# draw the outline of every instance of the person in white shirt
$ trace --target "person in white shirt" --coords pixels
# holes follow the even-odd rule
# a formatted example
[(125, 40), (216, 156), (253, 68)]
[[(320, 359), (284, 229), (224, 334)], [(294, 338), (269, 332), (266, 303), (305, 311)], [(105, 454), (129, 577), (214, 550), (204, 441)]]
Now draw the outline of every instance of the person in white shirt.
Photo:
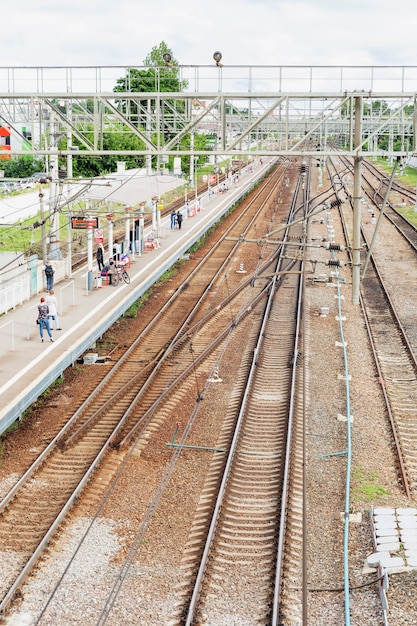
[(51, 289), (46, 299), (46, 303), (49, 309), (49, 313), (48, 316), (51, 324), (52, 319), (55, 321), (55, 330), (61, 330), (59, 324), (58, 309), (57, 300), (54, 294), (54, 290)]

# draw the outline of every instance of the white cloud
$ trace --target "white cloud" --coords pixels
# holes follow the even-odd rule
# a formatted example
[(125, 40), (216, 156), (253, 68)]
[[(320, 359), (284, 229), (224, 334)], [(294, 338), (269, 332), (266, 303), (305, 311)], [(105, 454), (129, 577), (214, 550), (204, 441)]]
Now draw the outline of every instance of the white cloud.
[(398, 11), (390, 0), (350, 0), (344, 3), (330, 0), (225, 0), (215, 3), (201, 3), (194, 0), (160, 0), (153, 2), (142, 0), (72, 0), (68, 3), (45, 0), (20, 0), (20, 3), (8, 3), (7, 25), (2, 34), (2, 66), (87, 65), (140, 65), (152, 48), (164, 40), (171, 47), (178, 62), (183, 65), (213, 64), (212, 55), (215, 50), (222, 50), (224, 64), (252, 65), (389, 64), (416, 64), (417, 44), (414, 32), (415, 3), (405, 0)]

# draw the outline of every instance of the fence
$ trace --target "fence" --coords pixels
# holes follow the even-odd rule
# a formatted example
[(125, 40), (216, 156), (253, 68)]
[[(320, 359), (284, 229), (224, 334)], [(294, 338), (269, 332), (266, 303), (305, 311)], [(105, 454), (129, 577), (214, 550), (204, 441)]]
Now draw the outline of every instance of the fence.
[[(0, 282), (0, 315), (4, 314), (22, 304), (29, 299), (33, 295), (44, 289), (44, 277), (41, 260), (38, 264), (37, 271), (34, 278), (26, 263), (17, 268), (12, 278)], [(54, 277), (56, 282), (64, 278), (66, 269), (66, 259), (53, 262), (55, 273)]]

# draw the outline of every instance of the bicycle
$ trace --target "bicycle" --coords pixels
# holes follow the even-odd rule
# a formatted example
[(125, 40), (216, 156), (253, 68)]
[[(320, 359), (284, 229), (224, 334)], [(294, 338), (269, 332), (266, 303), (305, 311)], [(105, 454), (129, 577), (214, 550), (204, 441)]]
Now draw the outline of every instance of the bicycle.
[(122, 267), (116, 267), (115, 271), (112, 275), (111, 282), (113, 286), (117, 286), (122, 280), (127, 284), (130, 284), (130, 278), (126, 270)]

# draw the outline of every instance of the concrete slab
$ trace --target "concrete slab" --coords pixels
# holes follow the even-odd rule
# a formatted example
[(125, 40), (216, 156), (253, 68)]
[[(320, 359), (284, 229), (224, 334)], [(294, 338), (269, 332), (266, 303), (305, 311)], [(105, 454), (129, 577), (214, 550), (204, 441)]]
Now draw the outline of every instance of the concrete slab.
[(375, 532), (377, 538), (384, 537), (391, 537), (396, 535), (400, 536), (399, 531), (397, 534), (395, 529), (391, 528), (388, 528), (384, 529), (376, 529)]
[(417, 548), (417, 536), (415, 535), (402, 535), (401, 534), (400, 539), (403, 544), (405, 549), (410, 550), (416, 550)]
[(397, 553), (400, 549), (400, 543), (398, 540), (397, 542), (387, 543), (380, 545), (377, 542), (377, 548), (376, 553), (380, 552), (387, 551), (390, 553)]
[(409, 516), (411, 517), (403, 517), (398, 520), (398, 525), (400, 529), (415, 529), (417, 532), (417, 518), (413, 517)]
[(397, 523), (397, 517), (394, 515), (374, 515), (374, 522), (377, 523), (391, 523), (394, 525), (398, 524)]
[(398, 534), (396, 535), (389, 535), (385, 536), (377, 537), (377, 543), (381, 545), (396, 542), (400, 543), (400, 538)]
[(417, 509), (415, 508), (409, 507), (411, 508), (397, 508), (396, 511), (397, 516), (406, 516), (413, 515), (417, 516)]
[(404, 567), (405, 565), (404, 559), (401, 557), (392, 557), (390, 554), (387, 558), (383, 552), (379, 553), (384, 555), (380, 560), (381, 565), (382, 565), (386, 568), (395, 568)]
[(376, 567), (382, 562), (382, 559), (390, 559), (390, 555), (389, 551), (383, 551), (379, 552), (375, 552), (368, 556), (366, 560), (369, 567), (375, 568)]
[(377, 515), (385, 515), (387, 514), (394, 515), (397, 513), (396, 512), (395, 508), (391, 507), (376, 507), (373, 512), (374, 516)]
[(393, 516), (385, 515), (383, 516), (374, 516), (374, 522), (375, 526), (377, 524), (381, 526), (386, 526), (390, 525), (396, 527), (397, 527), (397, 520), (396, 516)]
[(415, 549), (405, 549), (404, 552), (407, 559), (410, 558), (417, 558), (417, 547), (416, 545)]

